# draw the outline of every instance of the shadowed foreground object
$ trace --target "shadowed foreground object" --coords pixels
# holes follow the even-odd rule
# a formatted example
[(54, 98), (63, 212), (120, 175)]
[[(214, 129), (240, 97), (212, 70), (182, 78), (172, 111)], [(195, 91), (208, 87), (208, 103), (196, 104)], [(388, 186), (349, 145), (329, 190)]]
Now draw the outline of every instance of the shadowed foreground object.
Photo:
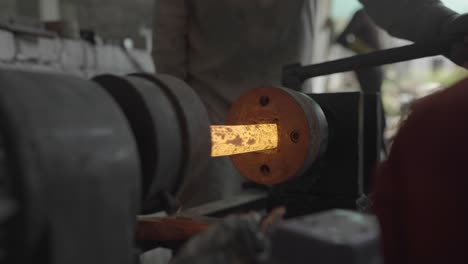
[(255, 125), (222, 126), (211, 126), (211, 133), (212, 147), (211, 156), (213, 157), (228, 156), (238, 154), (276, 149), (278, 145), (278, 128), (276, 124), (257, 124)]
[(341, 210), (334, 210), (306, 216), (279, 223), (273, 231), (271, 237), (271, 254), (275, 264), (304, 264), (308, 263), (321, 264), (383, 264), (379, 248), (380, 244), (380, 232), (377, 220), (375, 216), (360, 214), (353, 211)]
[(2, 232), (0, 239), (0, 263), (63, 263), (72, 264), (131, 263), (134, 257), (132, 251), (135, 216), (138, 212), (138, 199), (140, 195), (140, 171), (136, 145), (127, 122), (114, 101), (94, 83), (65, 75), (2, 70), (0, 74), (0, 113), (1, 161), (1, 192), (0, 196)]

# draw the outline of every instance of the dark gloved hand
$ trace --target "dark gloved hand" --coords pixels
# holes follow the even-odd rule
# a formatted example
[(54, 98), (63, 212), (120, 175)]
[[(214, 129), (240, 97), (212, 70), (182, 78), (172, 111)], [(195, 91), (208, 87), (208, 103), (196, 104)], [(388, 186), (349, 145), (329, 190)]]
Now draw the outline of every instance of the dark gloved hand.
[(450, 19), (444, 26), (441, 33), (444, 39), (453, 39), (457, 40), (452, 46), (450, 52), (447, 56), (455, 63), (467, 69), (468, 69), (468, 14), (463, 14)]
[(261, 231), (259, 218), (254, 214), (243, 216), (231, 216), (211, 228), (205, 232), (193, 238), (178, 252), (176, 256), (171, 262), (171, 264), (260, 264), (266, 259), (268, 252), (268, 240)]
[(268, 236), (275, 227), (282, 219), (286, 212), (284, 208), (277, 208), (266, 217), (262, 221), (260, 215), (256, 213), (250, 213), (246, 215), (237, 215), (231, 216), (225, 219), (205, 232), (193, 238), (185, 245), (184, 245), (170, 264), (258, 264), (269, 263), (268, 259), (270, 251), (270, 242)]

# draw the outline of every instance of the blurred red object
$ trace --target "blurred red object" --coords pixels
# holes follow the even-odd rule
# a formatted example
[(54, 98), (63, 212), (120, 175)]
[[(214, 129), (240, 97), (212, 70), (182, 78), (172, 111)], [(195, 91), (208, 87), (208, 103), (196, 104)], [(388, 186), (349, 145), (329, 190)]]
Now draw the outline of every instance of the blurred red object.
[(206, 222), (201, 221), (188, 218), (168, 218), (148, 217), (148, 218), (139, 218), (136, 233), (136, 239), (138, 243), (155, 247), (159, 246), (168, 247), (178, 247), (193, 237), (205, 231), (209, 228), (210, 224)]
[(395, 138), (389, 158), (378, 170), (374, 193), (375, 211), (379, 218), (382, 230), (384, 252), (386, 264), (425, 263), (468, 263), (468, 100), (468, 78), (455, 86), (422, 99), (415, 104), (410, 115)]

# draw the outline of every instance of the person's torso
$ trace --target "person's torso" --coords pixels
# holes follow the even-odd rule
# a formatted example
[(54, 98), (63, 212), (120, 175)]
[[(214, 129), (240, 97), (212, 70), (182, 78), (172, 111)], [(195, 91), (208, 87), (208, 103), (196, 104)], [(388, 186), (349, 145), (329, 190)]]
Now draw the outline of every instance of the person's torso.
[(208, 106), (215, 122), (221, 122), (230, 104), (243, 93), (252, 88), (263, 85), (280, 85), (282, 65), (301, 62), (306, 63), (311, 59), (312, 40), (312, 17), (314, 1), (306, 0), (188, 0), (189, 21), (188, 46), (188, 81), (197, 91)]

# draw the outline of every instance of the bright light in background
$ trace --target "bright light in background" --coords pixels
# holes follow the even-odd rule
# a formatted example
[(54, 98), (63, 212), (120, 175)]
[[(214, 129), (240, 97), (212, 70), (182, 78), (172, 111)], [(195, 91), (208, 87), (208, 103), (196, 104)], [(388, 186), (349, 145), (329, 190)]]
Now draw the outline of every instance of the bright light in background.
[(336, 19), (346, 19), (351, 18), (351, 17), (355, 12), (357, 10), (363, 6), (356, 0), (350, 0), (352, 1), (346, 0), (347, 1), (339, 0), (332, 0), (332, 17)]
[(464, 0), (442, 0), (447, 6), (460, 13), (467, 12), (468, 12), (468, 1)]
[[(351, 18), (355, 11), (362, 7), (358, 0), (332, 0), (332, 18), (344, 19)], [(442, 0), (447, 6), (460, 13), (468, 12), (468, 0)]]

